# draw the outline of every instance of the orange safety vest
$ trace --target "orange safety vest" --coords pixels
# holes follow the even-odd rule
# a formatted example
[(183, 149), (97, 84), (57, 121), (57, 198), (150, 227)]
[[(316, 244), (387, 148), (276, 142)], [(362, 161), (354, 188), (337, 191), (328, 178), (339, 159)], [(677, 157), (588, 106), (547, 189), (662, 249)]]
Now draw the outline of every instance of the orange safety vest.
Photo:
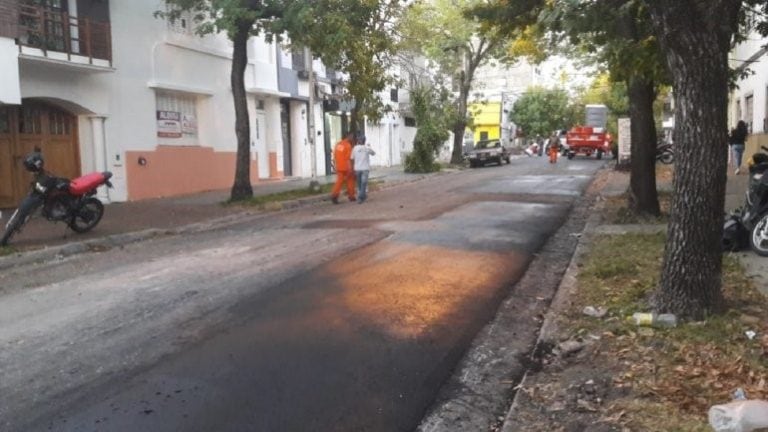
[(351, 169), (351, 165), (350, 161), (351, 157), (352, 147), (351, 143), (347, 139), (343, 139), (337, 143), (334, 149), (334, 155), (335, 167), (336, 171), (348, 171)]

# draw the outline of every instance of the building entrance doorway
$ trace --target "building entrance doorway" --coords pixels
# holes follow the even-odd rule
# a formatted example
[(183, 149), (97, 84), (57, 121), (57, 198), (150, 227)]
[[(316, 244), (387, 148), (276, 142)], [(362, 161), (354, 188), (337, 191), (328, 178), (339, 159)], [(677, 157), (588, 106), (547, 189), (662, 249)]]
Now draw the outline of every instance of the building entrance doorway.
[(80, 167), (76, 117), (70, 113), (45, 102), (25, 100), (21, 106), (0, 106), (0, 208), (14, 208), (26, 193), (31, 178), (29, 173), (22, 166), (23, 157), (32, 151), (40, 150), (45, 158), (47, 170), (61, 177), (72, 178), (80, 175)]

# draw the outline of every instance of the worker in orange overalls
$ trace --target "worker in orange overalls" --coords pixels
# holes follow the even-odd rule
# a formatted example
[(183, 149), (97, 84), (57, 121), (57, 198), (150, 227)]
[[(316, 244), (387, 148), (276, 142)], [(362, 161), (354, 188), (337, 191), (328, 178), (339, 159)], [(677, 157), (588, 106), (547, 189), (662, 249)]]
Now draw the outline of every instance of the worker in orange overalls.
[(338, 142), (335, 147), (333, 153), (337, 178), (331, 193), (331, 200), (334, 204), (338, 204), (338, 198), (342, 188), (342, 184), (346, 182), (347, 194), (350, 201), (356, 201), (355, 184), (355, 177), (353, 169), (353, 165), (351, 158), (352, 148), (356, 140), (354, 132), (348, 132), (343, 139)]
[(549, 149), (548, 147), (549, 161), (551, 163), (557, 163), (557, 160), (560, 149), (559, 136), (553, 133), (549, 140)]

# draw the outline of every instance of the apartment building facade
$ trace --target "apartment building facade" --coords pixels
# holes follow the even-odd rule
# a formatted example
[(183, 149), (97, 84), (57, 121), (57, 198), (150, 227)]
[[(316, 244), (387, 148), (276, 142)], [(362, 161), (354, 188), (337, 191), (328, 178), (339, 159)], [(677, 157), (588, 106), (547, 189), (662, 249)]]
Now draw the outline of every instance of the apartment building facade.
[[(229, 188), (233, 182), (236, 152), (233, 99), (230, 82), (232, 44), (224, 34), (197, 36), (192, 16), (183, 16), (173, 24), (152, 15), (165, 4), (160, 0), (113, 1), (105, 0), (0, 0), (0, 208), (16, 206), (30, 179), (19, 163), (25, 154), (40, 148), (50, 171), (69, 178), (95, 170), (112, 170), (114, 188), (100, 197), (108, 201), (126, 201)], [(315, 106), (310, 109), (307, 65), (304, 50), (293, 51), (259, 37), (249, 40), (246, 82), (251, 131), (251, 181), (293, 176), (309, 177), (312, 171), (308, 116), (314, 115), (316, 130), (317, 174), (329, 174), (331, 147), (342, 135), (350, 105), (340, 99), (341, 83), (336, 72), (326, 69), (319, 60), (312, 62), (317, 78)], [(374, 165), (400, 165), (403, 154), (379, 148), (382, 157), (374, 158)], [(371, 131), (376, 145), (393, 143), (406, 148), (398, 133), (379, 139), (379, 130)]]
[(737, 71), (739, 78), (736, 83), (736, 88), (731, 91), (728, 110), (728, 119), (729, 128), (734, 128), (740, 119), (747, 123), (750, 133), (745, 154), (750, 155), (759, 150), (761, 145), (768, 146), (768, 40), (755, 31), (750, 31), (745, 41), (737, 45), (729, 55), (730, 66)]

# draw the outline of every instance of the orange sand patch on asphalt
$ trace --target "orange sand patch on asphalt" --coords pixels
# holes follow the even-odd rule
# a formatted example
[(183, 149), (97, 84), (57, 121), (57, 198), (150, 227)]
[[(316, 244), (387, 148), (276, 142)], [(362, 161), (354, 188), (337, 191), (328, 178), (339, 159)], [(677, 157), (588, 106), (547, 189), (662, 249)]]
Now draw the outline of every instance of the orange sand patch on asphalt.
[(485, 304), (510, 282), (516, 274), (522, 273), (527, 262), (526, 255), (512, 252), (500, 253), (484, 251), (456, 250), (432, 246), (401, 245), (386, 242), (363, 250), (330, 271), (342, 288), (342, 302), (349, 311), (374, 324), (393, 336), (401, 338), (414, 338), (424, 334), (434, 327), (443, 325), (461, 327), (461, 321), (472, 317), (466, 310)]

